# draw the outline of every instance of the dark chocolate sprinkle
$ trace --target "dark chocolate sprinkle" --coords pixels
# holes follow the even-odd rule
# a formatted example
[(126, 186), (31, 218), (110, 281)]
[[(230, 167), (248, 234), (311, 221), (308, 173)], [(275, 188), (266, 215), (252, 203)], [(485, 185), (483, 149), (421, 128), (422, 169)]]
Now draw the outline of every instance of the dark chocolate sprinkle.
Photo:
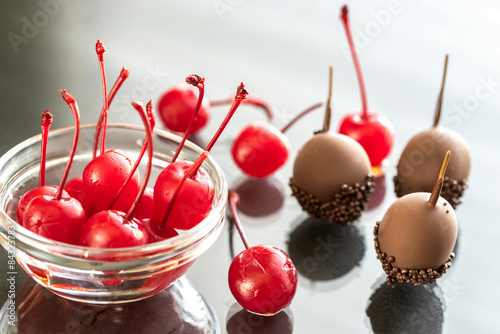
[(292, 191), (292, 195), (296, 197), (303, 210), (307, 212), (310, 216), (331, 222), (346, 225), (358, 219), (366, 207), (370, 194), (373, 190), (375, 185), (374, 181), (375, 179), (373, 175), (366, 176), (366, 184), (362, 185), (358, 183), (351, 185), (343, 184), (339, 193), (335, 195), (334, 200), (324, 203), (320, 203), (319, 199), (314, 195), (300, 189), (291, 178), (289, 184)]

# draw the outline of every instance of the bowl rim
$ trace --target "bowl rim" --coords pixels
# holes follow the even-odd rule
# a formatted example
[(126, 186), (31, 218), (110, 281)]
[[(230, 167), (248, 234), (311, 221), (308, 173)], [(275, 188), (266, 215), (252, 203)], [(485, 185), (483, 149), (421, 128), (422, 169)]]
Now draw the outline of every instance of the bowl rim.
[[(5, 232), (14, 225), (15, 231), (15, 240), (23, 241), (25, 237), (30, 246), (45, 252), (52, 248), (57, 247), (65, 252), (57, 254), (95, 261), (95, 255), (108, 255), (119, 253), (131, 254), (136, 258), (143, 254), (147, 255), (165, 250), (178, 250), (182, 253), (184, 248), (197, 244), (205, 239), (223, 223), (220, 217), (225, 211), (228, 188), (227, 180), (221, 168), (211, 155), (202, 163), (210, 165), (219, 181), (220, 195), (214, 199), (213, 208), (204, 220), (194, 227), (188, 230), (181, 230), (177, 236), (168, 239), (139, 246), (119, 248), (92, 248), (55, 241), (39, 235), (23, 227), (10, 217), (2, 205), (0, 209), (0, 214), (8, 220), (0, 219), (0, 226), (7, 227), (2, 233), (2, 237), (6, 239)], [(0, 171), (19, 152), (40, 141), (41, 133), (27, 139), (17, 144), (0, 157)], [(107, 127), (128, 130), (145, 131), (143, 126), (121, 123), (109, 123)], [(170, 140), (179, 143), (182, 137), (161, 129), (154, 129), (153, 134)], [(74, 126), (70, 126), (49, 131), (49, 137), (63, 134), (74, 130)], [(200, 155), (204, 150), (189, 140), (186, 140), (184, 149), (189, 149)], [(85, 124), (80, 126), (80, 130), (88, 130), (95, 129), (96, 124)], [(0, 184), (0, 192), (5, 184)], [(23, 238), (17, 238), (19, 233)]]

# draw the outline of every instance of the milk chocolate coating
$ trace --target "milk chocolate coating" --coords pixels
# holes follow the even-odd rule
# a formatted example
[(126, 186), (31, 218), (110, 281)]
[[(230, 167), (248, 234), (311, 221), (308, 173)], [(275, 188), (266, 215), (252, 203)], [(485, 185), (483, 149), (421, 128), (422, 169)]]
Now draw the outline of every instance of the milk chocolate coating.
[(455, 245), (458, 230), (456, 216), (450, 204), (440, 196), (435, 206), (428, 203), (430, 193), (417, 192), (401, 197), (390, 206), (378, 226), (378, 246), (382, 254), (386, 254), (387, 258), (392, 257), (390, 263), (393, 267), (418, 270), (439, 269), (448, 261)]
[(365, 151), (360, 144), (353, 139), (344, 135), (333, 133), (321, 133), (316, 135), (306, 143), (298, 153), (294, 163), (293, 176), (293, 182), (302, 190), (313, 195), (319, 199), (320, 203), (325, 203), (334, 200), (336, 194), (340, 192), (343, 185), (365, 184), (367, 175), (371, 175), (371, 168), (370, 161)]
[(454, 131), (445, 127), (437, 126), (419, 133), (412, 138), (405, 147), (397, 167), (397, 174), (394, 179), (396, 193), (399, 197), (414, 192), (431, 192), (441, 167), (445, 155), (448, 150), (452, 152), (446, 172), (446, 176), (449, 181), (449, 188), (453, 188), (454, 185), (461, 185), (458, 190), (448, 194), (441, 194), (455, 206), (459, 203), (458, 198), (463, 194), (469, 174), (471, 162), (470, 151), (467, 143), (461, 135)]

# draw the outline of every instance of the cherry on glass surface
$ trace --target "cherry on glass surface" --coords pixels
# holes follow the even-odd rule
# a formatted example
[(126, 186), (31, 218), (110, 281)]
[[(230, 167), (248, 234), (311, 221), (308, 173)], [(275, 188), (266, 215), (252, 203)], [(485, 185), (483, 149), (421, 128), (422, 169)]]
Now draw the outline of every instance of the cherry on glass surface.
[(318, 103), (302, 112), (293, 119), (284, 127), (280, 130), (269, 123), (261, 121), (252, 122), (241, 131), (232, 144), (231, 153), (234, 161), (239, 168), (246, 174), (252, 177), (259, 178), (269, 177), (285, 164), (288, 159), (290, 148), (290, 144), (285, 132), (299, 119), (311, 111), (323, 105)]
[(340, 17), (345, 29), (355, 66), (360, 88), (362, 101), (362, 113), (349, 113), (341, 120), (338, 132), (354, 139), (360, 143), (367, 153), (371, 164), (374, 168), (380, 166), (389, 155), (392, 149), (394, 141), (394, 127), (388, 118), (382, 114), (374, 113), (369, 111), (367, 103), (367, 95), (359, 61), (353, 41), (350, 28), (347, 4), (341, 8), (341, 13)]
[(239, 197), (237, 193), (230, 191), (228, 197), (230, 209), (234, 219), (234, 222), (240, 234), (246, 249), (236, 256), (233, 260), (229, 268), (228, 275), (228, 282), (230, 290), (237, 302), (246, 310), (258, 314), (267, 316), (276, 314), (291, 304), (297, 288), (298, 276), (297, 271), (291, 259), (285, 252), (278, 248), (267, 245), (261, 245), (250, 247), (242, 228), (237, 212), (237, 206)]

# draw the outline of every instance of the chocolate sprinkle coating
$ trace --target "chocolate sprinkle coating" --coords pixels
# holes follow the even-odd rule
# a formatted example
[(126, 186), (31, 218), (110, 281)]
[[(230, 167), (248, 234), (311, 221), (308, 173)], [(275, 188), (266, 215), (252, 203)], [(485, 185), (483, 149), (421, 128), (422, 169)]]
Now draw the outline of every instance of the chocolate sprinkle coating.
[(374, 227), (374, 241), (377, 258), (381, 261), (383, 269), (387, 275), (386, 281), (389, 286), (393, 286), (397, 283), (411, 284), (415, 286), (420, 286), (427, 283), (434, 283), (438, 278), (442, 277), (451, 266), (452, 259), (455, 257), (453, 251), (446, 262), (438, 269), (427, 268), (417, 269), (401, 268), (395, 267), (391, 264), (395, 261), (395, 257), (382, 252), (380, 249), (378, 238), (378, 233), (380, 222), (379, 220)]
[(292, 195), (296, 197), (303, 210), (307, 212), (310, 216), (314, 217), (334, 223), (346, 225), (358, 219), (366, 207), (370, 194), (373, 190), (375, 185), (375, 177), (371, 174), (366, 176), (364, 185), (357, 183), (353, 185), (343, 184), (339, 192), (335, 196), (333, 200), (322, 204), (317, 197), (313, 194), (308, 193), (297, 186), (291, 177), (289, 184), (292, 191)]
[[(461, 202), (460, 198), (462, 197), (467, 187), (467, 179), (460, 180), (456, 180), (447, 176), (445, 176), (442, 190), (440, 196), (447, 200), (455, 210)], [(394, 180), (395, 192), (398, 197), (401, 197), (407, 194), (402, 189), (398, 176), (397, 175), (392, 179)]]

